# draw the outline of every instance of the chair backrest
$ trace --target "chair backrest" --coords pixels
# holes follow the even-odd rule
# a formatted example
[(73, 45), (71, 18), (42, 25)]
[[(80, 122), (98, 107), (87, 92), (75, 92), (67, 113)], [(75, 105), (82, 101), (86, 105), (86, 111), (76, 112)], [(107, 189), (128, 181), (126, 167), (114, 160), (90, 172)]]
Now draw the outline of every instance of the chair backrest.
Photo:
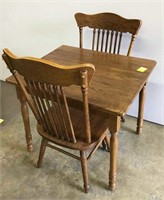
[[(81, 91), (83, 99), (84, 116), (84, 124), (86, 132), (86, 137), (85, 142), (89, 143), (91, 140), (90, 125), (88, 103), (88, 95), (87, 93), (89, 84), (95, 70), (93, 64), (83, 64), (75, 66), (68, 66), (68, 67), (57, 64), (56, 63), (41, 59), (29, 57), (17, 57), (13, 54), (7, 49), (4, 49), (3, 52), (4, 52), (2, 56), (8, 67), (16, 79), (26, 99), (36, 118), (48, 134), (54, 137), (71, 142), (76, 143), (76, 139), (72, 123), (66, 96), (63, 88), (72, 85), (76, 85), (81, 86)], [(20, 74), (23, 76), (26, 84), (26, 88), (20, 78)]]
[(126, 34), (126, 40), (128, 40), (127, 35), (127, 33), (129, 33), (130, 39), (128, 43), (127, 48), (126, 55), (130, 55), (130, 54), (135, 37), (141, 27), (142, 21), (138, 19), (126, 19), (116, 14), (112, 13), (100, 13), (91, 15), (80, 13), (76, 13), (75, 16), (76, 21), (79, 28), (79, 33), (80, 37), (79, 38), (80, 48), (83, 48), (83, 27), (87, 27), (91, 28), (93, 32), (92, 35), (92, 50), (107, 52), (115, 54), (120, 54), (120, 51), (123, 38)]

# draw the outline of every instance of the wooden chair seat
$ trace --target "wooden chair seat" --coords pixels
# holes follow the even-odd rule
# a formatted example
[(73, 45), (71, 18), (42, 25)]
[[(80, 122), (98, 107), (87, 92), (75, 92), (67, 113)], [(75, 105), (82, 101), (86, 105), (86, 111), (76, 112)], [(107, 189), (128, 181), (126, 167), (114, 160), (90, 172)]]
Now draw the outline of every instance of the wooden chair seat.
[(107, 115), (101, 114), (101, 112), (95, 111), (90, 112), (90, 116), (91, 136), (91, 141), (90, 143), (86, 143), (85, 140), (85, 129), (84, 114), (81, 110), (73, 108), (69, 108), (71, 118), (74, 129), (76, 139), (76, 143), (72, 144), (73, 143), (65, 140), (58, 139), (49, 133), (47, 133), (41, 125), (37, 124), (37, 130), (40, 135), (46, 138), (50, 141), (58, 145), (60, 145), (67, 148), (78, 150), (84, 150), (94, 148), (105, 136), (108, 125), (108, 120)]

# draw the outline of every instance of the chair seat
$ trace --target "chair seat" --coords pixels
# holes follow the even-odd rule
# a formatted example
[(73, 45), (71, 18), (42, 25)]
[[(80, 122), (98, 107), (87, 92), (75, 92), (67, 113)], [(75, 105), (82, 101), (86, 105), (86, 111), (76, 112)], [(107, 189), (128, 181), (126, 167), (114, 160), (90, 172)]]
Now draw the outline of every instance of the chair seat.
[(38, 123), (37, 126), (37, 130), (39, 134), (53, 143), (72, 149), (81, 150), (92, 148), (97, 145), (97, 143), (105, 137), (105, 134), (108, 127), (108, 118), (107, 114), (102, 113), (99, 111), (94, 111), (90, 112), (90, 116), (91, 136), (91, 141), (90, 143), (86, 143), (85, 140), (86, 136), (85, 135), (85, 121), (83, 124), (84, 116), (84, 112), (80, 110), (74, 108), (70, 108), (69, 110), (75, 134), (76, 139), (76, 143), (69, 142), (65, 140), (59, 139), (54, 136), (53, 136), (46, 132), (44, 128)]

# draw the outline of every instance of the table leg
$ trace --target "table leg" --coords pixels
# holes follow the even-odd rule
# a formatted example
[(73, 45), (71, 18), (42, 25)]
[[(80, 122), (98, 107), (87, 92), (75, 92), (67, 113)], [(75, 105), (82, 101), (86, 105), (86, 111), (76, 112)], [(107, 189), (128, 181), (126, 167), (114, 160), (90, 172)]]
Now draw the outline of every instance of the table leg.
[(118, 145), (117, 132), (111, 132), (110, 145), (110, 164), (109, 179), (109, 190), (113, 191), (115, 189), (116, 181), (116, 171), (117, 155)]
[(145, 83), (139, 94), (139, 101), (138, 116), (137, 123), (137, 127), (136, 131), (138, 135), (139, 134), (142, 132), (143, 121), (144, 107), (145, 102), (146, 90), (146, 83)]
[(26, 100), (19, 87), (17, 86), (16, 88), (18, 100), (19, 98), (21, 105), (21, 111), (24, 125), (25, 133), (26, 140), (27, 146), (28, 151), (31, 152), (33, 151), (32, 141), (32, 137), (30, 127), (29, 115), (28, 108)]
[(110, 146), (110, 162), (109, 179), (109, 190), (113, 191), (115, 189), (116, 183), (116, 179), (117, 157), (118, 145), (118, 141), (117, 134), (120, 128), (120, 117), (116, 116), (110, 116), (109, 121), (110, 119), (109, 126), (109, 130), (111, 131)]

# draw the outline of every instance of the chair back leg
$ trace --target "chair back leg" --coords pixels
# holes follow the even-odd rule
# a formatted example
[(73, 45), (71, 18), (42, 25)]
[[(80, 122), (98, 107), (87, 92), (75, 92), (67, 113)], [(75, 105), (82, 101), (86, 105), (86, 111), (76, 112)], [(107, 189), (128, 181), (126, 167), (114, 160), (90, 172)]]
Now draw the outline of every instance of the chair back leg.
[(43, 159), (47, 144), (48, 141), (44, 138), (42, 136), (42, 142), (41, 143), (39, 156), (37, 164), (37, 167), (40, 168), (42, 164)]

